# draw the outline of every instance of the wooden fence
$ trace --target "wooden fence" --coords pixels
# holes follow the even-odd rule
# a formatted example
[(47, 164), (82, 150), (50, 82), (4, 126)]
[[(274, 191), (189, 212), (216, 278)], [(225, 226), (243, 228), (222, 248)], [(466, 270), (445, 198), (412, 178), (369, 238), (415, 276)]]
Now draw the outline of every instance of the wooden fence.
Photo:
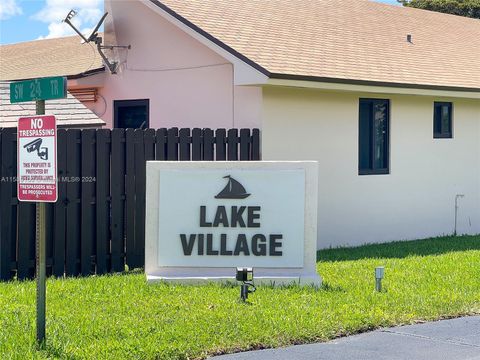
[[(57, 153), (59, 195), (56, 204), (47, 204), (47, 274), (57, 276), (74, 276), (124, 271), (126, 265), (131, 269), (144, 266), (145, 170), (145, 161), (150, 160), (260, 160), (259, 130), (239, 129), (181, 129), (173, 128), (154, 130), (114, 129), (58, 130)], [(33, 278), (35, 273), (35, 203), (18, 203), (16, 186), (17, 158), (16, 129), (0, 129), (0, 280)]]

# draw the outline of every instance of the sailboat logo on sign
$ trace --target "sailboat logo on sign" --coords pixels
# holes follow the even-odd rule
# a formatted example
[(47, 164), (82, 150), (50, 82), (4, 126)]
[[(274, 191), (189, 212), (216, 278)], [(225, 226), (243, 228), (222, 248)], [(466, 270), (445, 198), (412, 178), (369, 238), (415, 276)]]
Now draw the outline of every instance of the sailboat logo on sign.
[(217, 199), (242, 199), (246, 198), (251, 195), (245, 191), (246, 190), (242, 184), (233, 178), (229, 175), (223, 178), (228, 179), (228, 182), (224, 189), (218, 193), (215, 197)]

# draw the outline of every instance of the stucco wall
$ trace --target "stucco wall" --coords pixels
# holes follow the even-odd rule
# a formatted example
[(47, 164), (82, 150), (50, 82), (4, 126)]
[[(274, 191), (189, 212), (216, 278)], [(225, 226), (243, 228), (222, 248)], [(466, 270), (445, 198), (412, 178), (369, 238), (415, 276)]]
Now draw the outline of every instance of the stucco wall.
[(132, 45), (130, 50), (117, 50), (113, 53), (106, 51), (110, 59), (114, 59), (121, 63), (118, 74), (112, 75), (107, 72), (103, 84), (99, 89), (100, 98), (95, 104), (91, 103), (86, 104), (106, 121), (108, 127), (112, 126), (114, 100), (142, 99), (150, 99), (150, 127), (156, 128), (163, 127), (258, 127), (261, 110), (261, 90), (253, 87), (239, 87), (233, 85), (233, 65), (229, 62), (169, 22), (140, 2), (134, 1), (109, 1), (109, 18), (114, 20), (108, 28), (105, 38), (109, 44), (113, 38), (116, 45)]
[[(409, 239), (415, 239), (454, 233), (455, 194), (465, 194), (459, 203), (457, 233), (462, 234), (480, 233), (480, 144), (480, 101), (474, 100), (439, 98), (398, 95), (378, 95), (289, 88), (265, 87), (263, 93), (264, 100), (263, 111), (262, 152), (264, 160), (319, 160), (319, 182), (318, 247), (322, 248)], [(360, 97), (389, 98), (391, 106), (390, 129), (390, 175), (358, 176), (358, 105)], [(452, 101), (454, 105), (454, 139), (433, 139), (433, 101)]]

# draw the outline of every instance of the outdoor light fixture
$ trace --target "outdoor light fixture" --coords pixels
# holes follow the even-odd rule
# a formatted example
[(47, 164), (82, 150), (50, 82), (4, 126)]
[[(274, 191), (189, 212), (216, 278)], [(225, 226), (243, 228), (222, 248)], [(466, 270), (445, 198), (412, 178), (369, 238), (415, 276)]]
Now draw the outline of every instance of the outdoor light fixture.
[(251, 268), (241, 267), (237, 267), (236, 272), (236, 280), (242, 282), (241, 287), (240, 297), (243, 302), (247, 301), (248, 295), (249, 293), (253, 293), (256, 289), (254, 285), (253, 284), (253, 269)]
[(383, 266), (381, 267), (376, 267), (375, 272), (376, 285), (375, 288), (377, 292), (381, 292), (382, 290), (382, 280), (384, 277), (384, 268)]

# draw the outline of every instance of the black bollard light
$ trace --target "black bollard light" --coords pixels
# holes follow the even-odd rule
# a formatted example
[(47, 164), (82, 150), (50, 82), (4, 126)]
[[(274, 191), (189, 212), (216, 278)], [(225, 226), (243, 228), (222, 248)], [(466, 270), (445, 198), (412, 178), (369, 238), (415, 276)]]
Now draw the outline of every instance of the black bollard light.
[(240, 297), (243, 302), (245, 302), (248, 298), (248, 294), (251, 293), (255, 292), (256, 289), (253, 283), (253, 268), (239, 267), (236, 270), (236, 280), (242, 282), (241, 287)]

